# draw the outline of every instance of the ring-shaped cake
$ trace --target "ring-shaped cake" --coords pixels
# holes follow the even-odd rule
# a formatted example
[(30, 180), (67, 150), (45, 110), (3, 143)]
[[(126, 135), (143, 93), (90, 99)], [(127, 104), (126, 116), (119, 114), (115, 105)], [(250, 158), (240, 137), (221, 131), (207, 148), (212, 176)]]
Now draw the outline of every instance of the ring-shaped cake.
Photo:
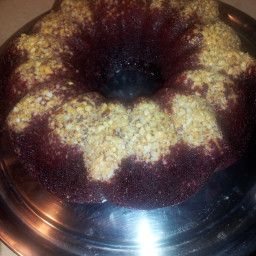
[(196, 192), (210, 177), (215, 171), (225, 168), (238, 159), (245, 151), (254, 127), (256, 61), (243, 49), (241, 41), (236, 33), (220, 19), (218, 2), (211, 0), (94, 0), (62, 0), (58, 7), (37, 22), (30, 33), (21, 35), (13, 40), (4, 54), (5, 64), (0, 84), (2, 91), (1, 99), (2, 117), (14, 148), (24, 168), (48, 190), (65, 201), (83, 203), (95, 203), (107, 200), (119, 205), (138, 208), (150, 208), (163, 207), (181, 202)]

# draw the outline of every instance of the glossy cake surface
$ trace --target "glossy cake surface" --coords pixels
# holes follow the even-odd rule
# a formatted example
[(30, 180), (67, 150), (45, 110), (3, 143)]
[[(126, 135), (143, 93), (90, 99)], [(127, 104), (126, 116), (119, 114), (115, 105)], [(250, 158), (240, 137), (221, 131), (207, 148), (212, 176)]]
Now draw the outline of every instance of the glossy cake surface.
[(48, 190), (64, 200), (82, 203), (96, 203), (106, 200), (124, 206), (139, 208), (151, 208), (167, 206), (181, 202), (198, 191), (214, 172), (228, 166), (244, 153), (253, 130), (256, 74), (256, 61), (243, 48), (239, 37), (230, 27), (221, 21), (217, 2), (210, 0), (152, 0), (148, 1), (122, 0), (63, 0), (58, 7), (38, 21), (29, 34), (23, 34), (11, 42), (5, 54), (7, 62), (1, 84), (3, 88), (5, 126), (11, 138), (14, 148), (26, 170)]

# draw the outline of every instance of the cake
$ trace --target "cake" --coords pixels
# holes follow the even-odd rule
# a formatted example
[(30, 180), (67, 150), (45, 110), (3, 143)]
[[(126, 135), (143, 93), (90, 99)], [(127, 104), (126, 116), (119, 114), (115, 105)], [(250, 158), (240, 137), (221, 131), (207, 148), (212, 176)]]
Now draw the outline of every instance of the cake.
[(218, 1), (209, 0), (121, 0), (63, 0), (50, 12), (38, 20), (29, 33), (20, 35), (11, 41), (3, 56), (1, 85), (2, 93), (1, 98), (2, 118), (13, 148), (26, 172), (39, 182), (44, 188), (64, 201), (76, 203), (100, 203), (106, 201), (123, 206), (144, 209), (168, 206), (182, 202), (197, 192), (215, 172), (224, 169), (241, 157), (246, 150), (254, 127), (254, 87), (256, 80), (256, 61), (242, 46), (241, 40), (234, 30), (221, 20)]

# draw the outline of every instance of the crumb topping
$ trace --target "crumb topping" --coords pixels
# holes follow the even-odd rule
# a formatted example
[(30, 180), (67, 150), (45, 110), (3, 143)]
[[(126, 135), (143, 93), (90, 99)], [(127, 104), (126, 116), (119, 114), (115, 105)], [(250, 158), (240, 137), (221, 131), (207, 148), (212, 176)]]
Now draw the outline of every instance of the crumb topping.
[(49, 35), (43, 35), (37, 34), (29, 35), (23, 34), (18, 38), (16, 48), (26, 60), (18, 66), (14, 71), (12, 75), (13, 80), (16, 81), (18, 77), (19, 83), (13, 83), (12, 90), (15, 95), (22, 95), (28, 91), (32, 89), (39, 84), (48, 81), (53, 75), (58, 74), (64, 74), (67, 70), (62, 59), (63, 55), (67, 56), (71, 56), (72, 54), (68, 46), (61, 42), (55, 38)]
[[(118, 20), (118, 22), (121, 22), (120, 17), (122, 17), (125, 13), (125, 11), (122, 11), (122, 5), (125, 4), (125, 8), (128, 9), (134, 4), (134, 1), (124, 1), (110, 0), (106, 0), (101, 2), (100, 3), (99, 1), (98, 6), (102, 6), (104, 11), (101, 13), (103, 14), (102, 17), (97, 17), (96, 15), (96, 18), (100, 19), (101, 24), (102, 24), (105, 29), (109, 29), (108, 26), (108, 22), (112, 20)], [(110, 31), (109, 31), (110, 33), (112, 32)]]
[(162, 9), (164, 5), (164, 0), (153, 0), (151, 3), (150, 7), (152, 10), (157, 9)]
[(39, 34), (44, 35), (51, 35), (56, 36), (62, 38), (69, 38), (80, 32), (80, 29), (77, 23), (73, 22), (69, 17), (69, 13), (66, 14), (59, 11), (57, 12), (51, 12), (51, 13), (47, 15), (35, 25), (35, 30), (39, 32)]
[(168, 0), (170, 1), (162, 0), (153, 0), (151, 3), (151, 9), (161, 9), (166, 8), (167, 4), (165, 3), (168, 3), (168, 6), (171, 8), (177, 9), (178, 10), (184, 8), (185, 5), (187, 0)]
[(16, 46), (19, 51), (21, 51), (22, 55), (28, 57), (26, 58), (34, 60), (43, 59), (50, 59), (54, 57), (55, 56), (60, 56), (61, 54), (65, 54), (72, 55), (71, 51), (70, 51), (68, 46), (60, 42), (55, 38), (51, 36), (44, 36), (36, 34), (34, 35), (30, 35), (22, 34), (18, 39), (17, 45)]
[(14, 76), (17, 76), (24, 83), (22, 87), (18, 84), (14, 84), (13, 91), (18, 95), (27, 91), (30, 90), (35, 87), (40, 83), (46, 82), (47, 81), (55, 74), (61, 74), (66, 73), (67, 69), (62, 62), (63, 61), (59, 58), (54, 58), (50, 59), (39, 59), (37, 60), (31, 59), (17, 67), (17, 68), (14, 72)]
[(215, 143), (218, 147), (218, 141), (223, 139), (222, 133), (218, 125), (216, 117), (214, 111), (206, 101), (196, 96), (186, 96), (177, 94), (170, 103), (173, 113), (172, 117), (175, 128), (178, 134), (183, 141), (192, 147), (204, 146), (210, 152), (212, 148), (212, 143)]
[(84, 153), (84, 159), (86, 167), (94, 179), (104, 180), (110, 178), (118, 168), (123, 158), (135, 155), (138, 161), (153, 162), (158, 161), (163, 156), (168, 154), (170, 146), (177, 143), (177, 138), (176, 133), (168, 115), (161, 110), (158, 105), (152, 102), (141, 101), (134, 109), (127, 109), (120, 104), (109, 103), (109, 104), (104, 103), (98, 106), (89, 101), (89, 95), (85, 95), (82, 102), (74, 100), (66, 104), (61, 108), (61, 112), (51, 117), (50, 127), (55, 134), (59, 136), (64, 144), (75, 145), (79, 146)]
[(68, 13), (72, 19), (79, 22), (79, 23), (83, 23), (86, 22), (87, 24), (92, 22), (93, 15), (90, 9), (88, 1), (82, 0), (75, 0), (77, 1), (71, 0), (64, 0), (61, 5), (61, 9), (63, 13)]
[(178, 138), (170, 117), (167, 113), (163, 112), (163, 111), (157, 104), (152, 101), (147, 101), (142, 101), (136, 106), (134, 108), (129, 115), (129, 122), (128, 129), (125, 135), (125, 141), (127, 141), (128, 151), (131, 155), (133, 154), (137, 156), (139, 160), (147, 162), (155, 162), (159, 160), (159, 158), (169, 153), (170, 147), (176, 144), (178, 140)]
[(256, 61), (247, 53), (239, 51), (231, 50), (226, 50), (219, 48), (217, 48), (213, 50), (209, 47), (203, 47), (202, 51), (199, 54), (199, 58), (200, 64), (204, 67), (209, 68), (214, 72), (222, 72), (235, 78), (242, 74), (247, 72), (251, 67), (256, 65)]
[[(191, 91), (195, 93), (192, 94), (203, 97), (213, 106), (223, 110), (227, 109), (230, 102), (235, 103), (237, 99), (237, 96), (233, 89), (235, 83), (227, 77), (217, 72), (212, 72), (205, 70), (199, 69), (201, 70), (196, 70), (184, 72), (181, 76), (184, 76), (186, 79), (183, 86), (190, 87)], [(229, 94), (225, 94), (228, 88)]]
[(213, 73), (220, 72), (235, 78), (242, 74), (250, 71), (250, 69), (256, 65), (256, 61), (247, 53), (241, 51), (241, 42), (237, 34), (228, 26), (220, 21), (195, 29), (195, 33), (203, 34), (202, 48), (198, 55), (199, 61), (201, 65), (205, 68), (210, 68)]
[(191, 16), (195, 15), (199, 18), (201, 22), (206, 23), (212, 22), (212, 21), (216, 20), (219, 16), (219, 6), (217, 1), (213, 0), (187, 0), (185, 6), (184, 5), (184, 9), (181, 10), (181, 15), (185, 17), (186, 18), (193, 17)]
[(185, 4), (186, 4), (187, 0), (169, 0), (171, 7), (178, 9), (180, 9), (184, 8)]
[(223, 138), (217, 124), (216, 119), (212, 110), (202, 99), (196, 97), (178, 96), (173, 100), (173, 111), (179, 111), (179, 113), (171, 115), (165, 112), (155, 103), (149, 100), (142, 100), (133, 109), (126, 109), (121, 104), (113, 103), (97, 105), (89, 100), (89, 95), (85, 95), (81, 101), (74, 100), (65, 104), (58, 113), (50, 118), (50, 127), (53, 131), (53, 135), (57, 135), (64, 144), (77, 145), (84, 153), (84, 159), (85, 165), (90, 174), (93, 179), (106, 180), (110, 178), (121, 164), (121, 160), (130, 156), (135, 156), (138, 161), (144, 161), (148, 163), (153, 163), (160, 160), (170, 152), (170, 147), (182, 141), (194, 147), (207, 145), (208, 152), (210, 149), (210, 142)]
[(198, 33), (202, 34), (203, 36), (203, 45), (206, 47), (211, 48), (212, 52), (218, 49), (227, 50), (235, 50), (233, 49), (239, 50), (241, 46), (241, 42), (238, 36), (233, 29), (221, 21), (217, 21), (217, 22), (204, 26), (200, 29), (197, 29)]
[(69, 92), (74, 85), (72, 81), (62, 84), (58, 84), (42, 88), (34, 91), (26, 95), (13, 109), (10, 113), (7, 120), (7, 124), (9, 128), (17, 133), (20, 133), (26, 129), (29, 125), (34, 116), (41, 116), (47, 113), (55, 107), (59, 106), (59, 105), (63, 104), (64, 99), (63, 94)]

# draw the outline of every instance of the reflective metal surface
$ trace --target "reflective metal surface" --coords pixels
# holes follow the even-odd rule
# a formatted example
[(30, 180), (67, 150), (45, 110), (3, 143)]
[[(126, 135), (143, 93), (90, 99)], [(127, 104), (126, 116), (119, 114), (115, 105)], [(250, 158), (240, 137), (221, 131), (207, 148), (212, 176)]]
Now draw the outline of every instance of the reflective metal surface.
[[(176, 206), (146, 211), (122, 208), (107, 203), (91, 205), (67, 204), (59, 200), (44, 190), (27, 176), (11, 151), (8, 142), (2, 137), (0, 147), (0, 238), (15, 251), (21, 255), (45, 255), (49, 256), (54, 255), (133, 255), (146, 256), (223, 255), (248, 255), (256, 250), (256, 139), (252, 139), (251, 146), (244, 158), (226, 170), (215, 174), (206, 186), (201, 189), (198, 193), (183, 203)], [(223, 4), (223, 19), (234, 27), (243, 37), (247, 49), (255, 53), (253, 44), (256, 40), (256, 22), (235, 9)]]

